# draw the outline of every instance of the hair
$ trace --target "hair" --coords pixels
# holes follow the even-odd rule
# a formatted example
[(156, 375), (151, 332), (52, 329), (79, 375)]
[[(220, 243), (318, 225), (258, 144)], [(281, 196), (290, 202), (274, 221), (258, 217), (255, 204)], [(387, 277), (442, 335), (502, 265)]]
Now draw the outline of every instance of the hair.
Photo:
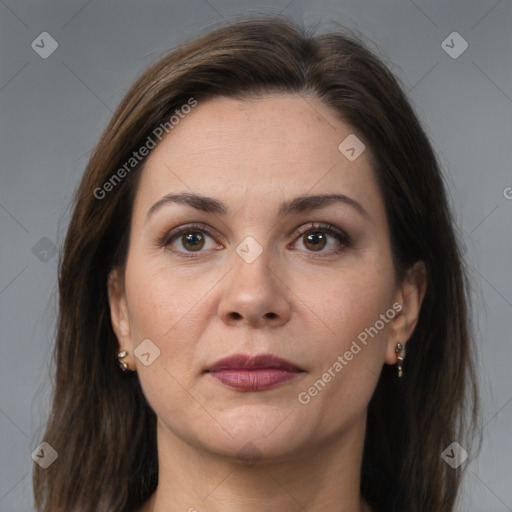
[(468, 450), (479, 415), (479, 401), (470, 317), (470, 285), (437, 156), (398, 80), (380, 58), (356, 37), (339, 32), (318, 35), (282, 17), (261, 16), (233, 22), (178, 47), (156, 62), (137, 79), (119, 105), (92, 154), (74, 198), (73, 210), (59, 263), (59, 307), (53, 363), (53, 403), (43, 439), (57, 450), (59, 459), (46, 470), (34, 465), (33, 484), (36, 509), (46, 512), (99, 510), (134, 511), (149, 498), (158, 484), (158, 462), (156, 444), (156, 416), (144, 397), (136, 372), (126, 375), (119, 370), (116, 354), (119, 346), (111, 325), (106, 281), (112, 269), (124, 270), (128, 250), (131, 212), (145, 157), (118, 181), (104, 200), (96, 194), (161, 125), (193, 97), (198, 103), (221, 96), (242, 100), (270, 94), (295, 94), (321, 100), (365, 142), (386, 208), (395, 273), (400, 280), (416, 261), (423, 261), (427, 271), (427, 287), (416, 327), (408, 342), (403, 379), (397, 379), (394, 367), (385, 364), (368, 407), (360, 492), (376, 512), (452, 511), (458, 497), (464, 465), (453, 470), (441, 457), (443, 450), (455, 440)]

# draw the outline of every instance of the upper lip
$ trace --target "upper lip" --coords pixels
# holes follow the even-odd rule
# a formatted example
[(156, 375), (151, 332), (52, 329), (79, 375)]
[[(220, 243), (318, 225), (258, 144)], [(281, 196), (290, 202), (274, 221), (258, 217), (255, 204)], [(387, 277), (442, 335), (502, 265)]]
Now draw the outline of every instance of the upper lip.
[(256, 369), (274, 369), (301, 372), (299, 371), (304, 371), (292, 363), (273, 354), (248, 355), (244, 354), (235, 354), (221, 359), (212, 364), (206, 371), (211, 372), (224, 370), (243, 369), (247, 369), (251, 370)]

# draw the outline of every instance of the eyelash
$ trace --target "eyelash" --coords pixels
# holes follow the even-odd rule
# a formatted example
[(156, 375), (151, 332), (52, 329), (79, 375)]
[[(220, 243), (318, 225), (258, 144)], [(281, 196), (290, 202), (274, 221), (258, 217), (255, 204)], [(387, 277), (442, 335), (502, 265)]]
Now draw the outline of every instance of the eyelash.
[[(309, 232), (322, 232), (332, 236), (338, 240), (342, 245), (341, 249), (331, 250), (326, 253), (330, 256), (339, 254), (353, 245), (353, 240), (346, 233), (330, 224), (318, 222), (302, 226), (298, 229), (298, 233), (296, 239)], [(156, 243), (158, 248), (166, 247), (181, 235), (191, 232), (200, 232), (214, 238), (212, 231), (206, 224), (194, 223), (181, 226), (157, 238)], [(204, 251), (189, 252), (184, 253), (170, 248), (171, 252), (179, 257), (190, 258), (195, 258)], [(322, 258), (328, 256), (322, 256), (315, 254), (312, 250), (310, 257), (315, 258)]]

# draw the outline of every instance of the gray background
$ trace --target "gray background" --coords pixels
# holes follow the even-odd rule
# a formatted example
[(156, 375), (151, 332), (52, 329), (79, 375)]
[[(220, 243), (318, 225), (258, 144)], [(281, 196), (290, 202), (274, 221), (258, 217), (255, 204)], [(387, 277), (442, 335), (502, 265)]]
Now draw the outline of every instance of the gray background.
[[(31, 453), (40, 443), (50, 398), (49, 369), (57, 302), (56, 287), (57, 256), (51, 250), (62, 246), (69, 215), (69, 203), (94, 145), (119, 101), (137, 76), (172, 47), (238, 15), (259, 12), (281, 13), (307, 24), (319, 22), (322, 32), (343, 25), (363, 34), (403, 82), (418, 113), (430, 135), (445, 172), (474, 285), (474, 318), (478, 334), (479, 367), (484, 405), (483, 449), (479, 458), (470, 458), (460, 511), (512, 511), (512, 443), (510, 433), (512, 422), (511, 356), (512, 274), (508, 266), (512, 260), (512, 188), (512, 128), (512, 0), (449, 1), (405, 0), (322, 0), (308, 3), (297, 0), (279, 2), (216, 0), (101, 2), (97, 0), (50, 1), (0, 0), (0, 318), (1, 324), (0, 421), (0, 511), (32, 511), (31, 476)], [(468, 49), (456, 59), (447, 54), (440, 44), (455, 30), (468, 42)], [(49, 32), (60, 46), (45, 60), (30, 45), (43, 32)]]

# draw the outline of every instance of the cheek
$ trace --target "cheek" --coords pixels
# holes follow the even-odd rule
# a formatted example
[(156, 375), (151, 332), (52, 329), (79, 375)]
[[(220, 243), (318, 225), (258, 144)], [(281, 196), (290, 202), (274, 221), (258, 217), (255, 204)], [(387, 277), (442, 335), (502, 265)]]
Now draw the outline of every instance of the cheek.
[(204, 283), (195, 278), (175, 272), (160, 262), (151, 264), (150, 257), (139, 257), (135, 253), (133, 257), (128, 263), (126, 283), (129, 308), (133, 327), (138, 334), (147, 337), (153, 337), (161, 343), (168, 344), (168, 340), (174, 340), (182, 325), (188, 322), (187, 318), (199, 305), (205, 289)]
[[(178, 382), (188, 386), (190, 362), (193, 356), (194, 344), (190, 342), (199, 326), (190, 323), (190, 319), (196, 300), (186, 287), (167, 269), (157, 269), (145, 258), (138, 258), (134, 253), (127, 262), (126, 277), (126, 291), (130, 320), (132, 351), (137, 358), (135, 362), (141, 383), (149, 402), (158, 409), (158, 401), (175, 400), (175, 396), (180, 397), (180, 388)], [(146, 366), (144, 360), (137, 357), (141, 352), (141, 341), (151, 339), (150, 345), (157, 356), (151, 364)]]
[[(330, 333), (329, 339), (334, 340), (334, 344), (337, 349), (342, 349), (359, 335), (379, 321), (378, 328), (379, 334), (386, 334), (388, 323), (381, 324), (380, 318), (391, 306), (392, 297), (395, 290), (392, 264), (383, 259), (379, 262), (361, 258), (358, 265), (349, 265), (338, 272), (330, 274), (328, 279), (324, 279), (321, 288), (308, 300), (312, 311), (317, 314), (325, 326), (325, 330)], [(305, 288), (301, 294), (307, 293)], [(378, 259), (374, 256), (372, 260)]]
[(152, 262), (148, 255), (139, 256), (134, 252), (127, 263), (126, 282), (133, 350), (145, 339), (150, 339), (159, 349), (160, 355), (151, 366), (145, 366), (136, 360), (137, 369), (141, 383), (149, 402), (156, 411), (177, 410), (193, 410), (197, 405), (194, 401), (190, 402), (190, 396), (188, 392), (194, 388), (200, 367), (198, 363), (201, 347), (197, 340), (201, 340), (215, 312), (208, 290), (213, 290), (220, 277), (212, 272), (201, 274), (191, 267), (189, 271), (178, 271), (165, 264), (164, 257)]
[(391, 308), (394, 289), (394, 280), (392, 264), (385, 258), (379, 259), (376, 254), (365, 259), (364, 265), (348, 267), (335, 274), (335, 277), (325, 281), (322, 291), (309, 298), (308, 306), (322, 322), (318, 330), (317, 343), (309, 350), (313, 357), (310, 377), (302, 388), (304, 393), (302, 403), (309, 401), (306, 414), (311, 416), (320, 415), (327, 424), (336, 425), (348, 415), (356, 417), (364, 411), (373, 393), (385, 360), (389, 324), (394, 317), (395, 312)]
[(177, 274), (162, 266), (156, 267), (148, 262), (148, 258), (137, 258), (135, 253), (127, 263), (126, 282), (132, 342), (132, 349), (137, 355), (137, 348), (142, 340), (149, 339), (158, 347), (159, 355), (148, 367), (136, 358), (136, 364), (139, 380), (145, 396), (152, 408), (165, 423), (179, 429), (181, 423), (176, 421), (176, 417), (188, 418), (185, 424), (201, 419), (204, 413), (190, 394), (193, 376), (190, 370), (195, 348), (194, 339), (198, 339), (201, 327), (198, 300), (205, 292), (197, 293), (182, 279)]

